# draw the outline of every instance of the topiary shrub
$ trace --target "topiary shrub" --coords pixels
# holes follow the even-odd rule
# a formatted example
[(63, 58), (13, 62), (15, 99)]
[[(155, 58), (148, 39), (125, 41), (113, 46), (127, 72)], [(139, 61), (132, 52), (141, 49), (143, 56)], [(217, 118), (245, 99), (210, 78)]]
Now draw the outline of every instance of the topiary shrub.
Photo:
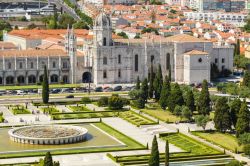
[(117, 95), (113, 95), (109, 98), (108, 103), (108, 105), (111, 110), (119, 110), (123, 108), (123, 99)]
[(108, 97), (102, 97), (98, 100), (97, 104), (99, 107), (103, 107), (108, 106), (108, 101), (109, 101)]

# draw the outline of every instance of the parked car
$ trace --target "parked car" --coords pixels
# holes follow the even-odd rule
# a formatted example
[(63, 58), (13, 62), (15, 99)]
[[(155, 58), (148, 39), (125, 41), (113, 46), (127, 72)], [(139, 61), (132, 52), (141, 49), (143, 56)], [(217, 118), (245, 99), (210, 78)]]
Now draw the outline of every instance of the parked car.
[(110, 88), (106, 88), (102, 91), (107, 92), (112, 92), (113, 90), (113, 88), (109, 87)]
[(74, 95), (67, 95), (66, 98), (74, 98)]
[(116, 86), (115, 88), (114, 86), (114, 91), (121, 91), (122, 90), (122, 86)]
[(95, 90), (95, 92), (103, 92), (103, 88), (101, 87), (96, 87)]

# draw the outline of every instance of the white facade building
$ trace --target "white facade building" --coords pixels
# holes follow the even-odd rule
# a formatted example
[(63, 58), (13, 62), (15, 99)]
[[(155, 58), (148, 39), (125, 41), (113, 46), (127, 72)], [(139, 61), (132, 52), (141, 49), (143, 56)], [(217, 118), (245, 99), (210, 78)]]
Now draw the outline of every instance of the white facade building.
[(235, 13), (217, 12), (184, 12), (184, 16), (189, 20), (200, 20), (209, 22), (210, 21), (215, 20), (219, 20), (223, 22), (229, 23), (233, 25), (238, 27), (242, 27), (246, 24), (247, 14), (239, 13)]

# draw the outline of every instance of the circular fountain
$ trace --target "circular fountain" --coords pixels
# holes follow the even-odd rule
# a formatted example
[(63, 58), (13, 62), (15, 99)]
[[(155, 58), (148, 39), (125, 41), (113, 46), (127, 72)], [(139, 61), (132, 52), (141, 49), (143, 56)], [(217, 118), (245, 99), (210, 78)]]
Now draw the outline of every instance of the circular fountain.
[(69, 125), (39, 125), (35, 126), (29, 126), (21, 127), (9, 130), (8, 134), (9, 134), (11, 140), (15, 142), (27, 144), (51, 145), (66, 144), (74, 143), (84, 141), (88, 131), (87, 129), (82, 127)]

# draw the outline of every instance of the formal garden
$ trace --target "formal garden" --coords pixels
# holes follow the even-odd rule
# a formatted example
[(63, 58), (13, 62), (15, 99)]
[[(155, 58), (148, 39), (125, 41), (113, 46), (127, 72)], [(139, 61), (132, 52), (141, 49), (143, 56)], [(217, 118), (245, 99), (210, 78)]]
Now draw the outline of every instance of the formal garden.
[(11, 105), (7, 107), (9, 108), (7, 109), (11, 110), (14, 115), (19, 114), (31, 114), (31, 113), (27, 108), (26, 106), (20, 105)]

